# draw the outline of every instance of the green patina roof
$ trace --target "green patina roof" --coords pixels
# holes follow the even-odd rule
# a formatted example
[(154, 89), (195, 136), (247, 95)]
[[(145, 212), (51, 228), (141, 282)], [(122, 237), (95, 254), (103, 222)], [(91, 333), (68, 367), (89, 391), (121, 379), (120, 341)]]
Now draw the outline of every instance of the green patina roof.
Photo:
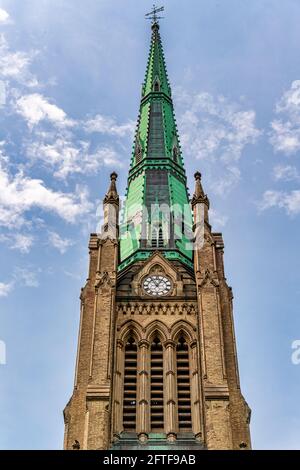
[[(142, 96), (129, 174), (127, 194), (122, 216), (120, 248), (121, 264), (118, 268), (122, 269), (138, 259), (147, 259), (155, 249), (161, 250), (168, 259), (178, 259), (190, 265), (192, 261), (192, 251), (189, 241), (192, 236), (192, 213), (188, 207), (189, 201), (186, 184), (186, 177), (175, 118), (170, 85), (168, 79), (158, 23), (153, 23), (152, 28), (151, 44), (145, 79), (142, 90)], [(163, 204), (171, 206), (171, 215), (167, 217), (161, 208)]]

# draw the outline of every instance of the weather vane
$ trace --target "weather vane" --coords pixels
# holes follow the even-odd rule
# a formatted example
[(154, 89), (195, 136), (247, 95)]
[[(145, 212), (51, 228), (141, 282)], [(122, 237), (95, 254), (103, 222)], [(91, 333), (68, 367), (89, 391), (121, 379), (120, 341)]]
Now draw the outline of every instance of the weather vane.
[(145, 15), (146, 19), (152, 20), (152, 23), (155, 24), (157, 23), (159, 19), (163, 19), (165, 17), (157, 16), (157, 14), (164, 11), (164, 6), (158, 8), (154, 3), (152, 11), (148, 13)]

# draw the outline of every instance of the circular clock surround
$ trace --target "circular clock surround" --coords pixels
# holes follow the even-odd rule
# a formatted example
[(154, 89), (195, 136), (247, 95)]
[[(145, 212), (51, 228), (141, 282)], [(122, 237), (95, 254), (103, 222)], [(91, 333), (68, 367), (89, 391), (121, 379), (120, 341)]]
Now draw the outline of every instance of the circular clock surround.
[(172, 286), (170, 279), (163, 275), (150, 275), (144, 279), (143, 284), (143, 288), (146, 293), (151, 296), (156, 297), (160, 297), (168, 295), (170, 293)]

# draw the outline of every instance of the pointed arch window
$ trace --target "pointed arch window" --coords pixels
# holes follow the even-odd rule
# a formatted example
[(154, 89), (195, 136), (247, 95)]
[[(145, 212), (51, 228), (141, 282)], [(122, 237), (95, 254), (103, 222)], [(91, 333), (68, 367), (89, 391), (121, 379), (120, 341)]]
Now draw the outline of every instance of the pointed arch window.
[(177, 164), (178, 162), (178, 153), (179, 155), (178, 147), (175, 145), (173, 148), (173, 159)]
[(161, 225), (159, 228), (158, 235), (158, 248), (162, 248), (164, 247), (163, 232)]
[(123, 408), (123, 426), (125, 431), (130, 432), (136, 432), (136, 410), (137, 388), (137, 345), (135, 339), (131, 336), (130, 336), (125, 346), (124, 376), (124, 385)]
[(157, 227), (153, 227), (152, 229), (152, 233), (151, 244), (152, 248), (158, 248), (158, 229)]
[(189, 347), (183, 335), (181, 335), (178, 341), (176, 349), (177, 377), (177, 384), (178, 406), (178, 420), (179, 432), (186, 432), (192, 430), (191, 407), (191, 399), (190, 378), (189, 355)]
[(140, 163), (141, 159), (142, 161), (143, 154), (141, 145), (138, 141), (136, 144), (135, 154), (136, 164)]
[(163, 230), (161, 225), (157, 226), (152, 228), (152, 233), (151, 244), (152, 248), (164, 248), (164, 243)]
[(163, 432), (164, 428), (164, 398), (163, 375), (163, 348), (160, 340), (157, 335), (153, 340), (151, 344), (151, 388), (150, 392), (151, 396), (150, 412), (151, 428), (151, 432)]
[(160, 92), (160, 81), (158, 77), (156, 77), (154, 84), (154, 92)]

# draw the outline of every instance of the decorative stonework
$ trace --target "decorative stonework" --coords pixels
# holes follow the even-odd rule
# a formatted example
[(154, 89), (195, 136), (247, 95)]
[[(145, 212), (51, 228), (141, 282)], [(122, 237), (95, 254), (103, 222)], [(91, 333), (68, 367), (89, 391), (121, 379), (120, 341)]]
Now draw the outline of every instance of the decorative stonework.
[(212, 272), (208, 269), (206, 269), (205, 273), (197, 273), (197, 277), (199, 280), (199, 287), (201, 288), (208, 284), (210, 284), (214, 287), (218, 287), (219, 285), (218, 277), (217, 274)]
[(108, 272), (104, 272), (102, 273), (97, 273), (96, 277), (95, 286), (97, 288), (104, 286), (109, 286), (109, 287), (113, 286), (115, 282), (113, 276), (111, 276)]
[(146, 302), (133, 302), (127, 303), (117, 303), (117, 314), (121, 316), (122, 315), (170, 315), (177, 315), (181, 316), (188, 315), (195, 316), (197, 311), (197, 303), (180, 303)]

